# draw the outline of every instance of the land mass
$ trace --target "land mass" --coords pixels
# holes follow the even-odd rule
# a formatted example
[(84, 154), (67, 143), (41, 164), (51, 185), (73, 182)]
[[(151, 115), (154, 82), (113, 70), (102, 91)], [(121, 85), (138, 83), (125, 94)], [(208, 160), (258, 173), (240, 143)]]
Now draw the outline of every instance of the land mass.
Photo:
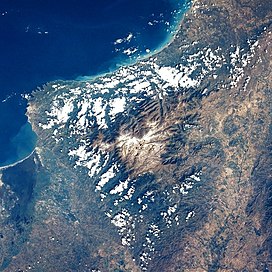
[[(29, 100), (28, 117), (38, 137), (37, 147), (31, 158), (14, 168), (2, 171), (1, 193), (4, 203), (14, 195), (13, 203), (5, 204), (11, 208), (0, 221), (1, 225), (10, 224), (1, 231), (1, 262), (3, 271), (195, 271), (272, 271), (271, 154), (272, 24), (272, 1), (240, 0), (194, 0), (190, 9), (183, 18), (173, 41), (159, 53), (131, 65), (89, 81), (59, 81), (50, 83), (35, 92)], [(28, 178), (28, 186), (30, 194), (24, 193), (17, 197), (20, 187), (18, 181), (24, 173)]]

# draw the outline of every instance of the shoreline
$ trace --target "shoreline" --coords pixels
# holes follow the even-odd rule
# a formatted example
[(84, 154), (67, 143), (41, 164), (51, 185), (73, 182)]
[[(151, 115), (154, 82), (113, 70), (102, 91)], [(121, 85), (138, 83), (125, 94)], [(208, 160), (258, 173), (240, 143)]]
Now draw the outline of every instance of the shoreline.
[[(183, 7), (174, 15), (177, 15), (173, 18), (174, 24), (169, 28), (169, 32), (165, 40), (160, 43), (157, 48), (151, 51), (136, 58), (125, 63), (116, 63), (116, 69), (111, 70), (113, 71), (102, 72), (98, 74), (90, 76), (79, 76), (75, 79), (65, 80), (60, 79), (46, 82), (46, 83), (39, 87), (39, 86), (34, 90), (30, 93), (24, 95), (24, 97), (27, 101), (26, 113), (25, 114), (32, 127), (31, 119), (29, 113), (33, 111), (33, 109), (30, 101), (33, 94), (43, 91), (45, 86), (47, 86), (51, 84), (55, 84), (61, 82), (67, 82), (65, 83), (74, 82), (84, 82), (93, 81), (100, 77), (103, 77), (113, 73), (119, 69), (137, 64), (138, 62), (149, 59), (155, 56), (167, 48), (171, 44), (174, 42), (179, 31), (185, 16), (191, 10), (193, 6), (194, 0), (185, 0)], [(15, 163), (4, 166), (0, 166), (0, 171), (7, 169), (23, 162), (34, 154), (36, 147), (29, 155), (23, 159)], [(33, 132), (36, 133), (34, 128), (32, 128)]]
[[(160, 43), (156, 48), (152, 50), (148, 53), (143, 54), (139, 56), (134, 59), (129, 59), (126, 61), (118, 63), (117, 61), (115, 64), (115, 68), (109, 71), (101, 72), (90, 76), (86, 75), (86, 76), (82, 75), (77, 77), (73, 79), (58, 79), (51, 81), (45, 83), (40, 86), (38, 86), (31, 92), (25, 95), (31, 95), (37, 92), (43, 91), (43, 88), (48, 85), (63, 82), (69, 83), (70, 82), (87, 82), (96, 80), (97, 78), (106, 76), (115, 72), (123, 67), (128, 67), (136, 64), (141, 61), (146, 60), (158, 54), (165, 49), (171, 44), (172, 44), (176, 37), (182, 24), (183, 19), (193, 6), (194, 0), (185, 0), (183, 7), (180, 11), (176, 12), (176, 16), (173, 19), (173, 25), (169, 28), (169, 32), (166, 37), (165, 40)], [(30, 106), (28, 102), (27, 108)], [(28, 117), (27, 112), (26, 115)]]
[[(103, 77), (112, 73), (123, 67), (126, 67), (134, 65), (138, 62), (149, 59), (157, 54), (158, 54), (165, 49), (171, 44), (172, 44), (176, 37), (180, 29), (183, 20), (185, 15), (190, 11), (193, 6), (193, 4), (194, 0), (185, 0), (184, 6), (183, 7), (180, 11), (176, 13), (176, 17), (173, 17), (173, 25), (169, 28), (169, 32), (166, 37), (165, 40), (160, 43), (156, 48), (152, 50), (148, 53), (143, 54), (139, 56), (134, 59), (130, 59), (129, 58), (127, 62), (119, 63), (121, 64), (116, 63), (116, 69), (110, 70), (112, 71), (102, 72), (94, 75), (88, 76), (79, 76), (75, 79), (69, 80), (56, 80), (52, 82), (66, 82), (74, 81), (81, 82), (92, 81), (100, 77)], [(49, 82), (44, 85), (46, 85), (51, 82)]]
[[(55, 84), (61, 82), (84, 82), (93, 81), (100, 77), (103, 77), (113, 73), (122, 67), (126, 67), (134, 65), (141, 61), (150, 59), (150, 58), (155, 56), (165, 49), (174, 42), (179, 31), (185, 16), (190, 11), (193, 6), (194, 0), (185, 0), (183, 7), (174, 15), (176, 15), (173, 19), (173, 25), (169, 28), (169, 32), (165, 40), (160, 43), (156, 48), (148, 53), (139, 56), (132, 60), (128, 60), (127, 62), (120, 63), (116, 63), (116, 69), (111, 70), (113, 71), (102, 72), (98, 74), (90, 76), (79, 76), (78, 79), (64, 80), (60, 79), (52, 81), (47, 82), (40, 87), (39, 86), (29, 94), (25, 94), (24, 97), (27, 101), (27, 106), (25, 115), (26, 115), (30, 124), (31, 124), (29, 113), (33, 110), (31, 104), (30, 105), (31, 96), (37, 92), (43, 91), (45, 86), (52, 84)], [(8, 168), (13, 167), (21, 163), (27, 159), (32, 156), (36, 149), (36, 146), (31, 153), (26, 157), (21, 160), (9, 165), (4, 166), (0, 166), (0, 171), (4, 170)], [(31, 130), (35, 133), (34, 129)]]
[(0, 171), (2, 171), (15, 166), (18, 164), (19, 164), (23, 162), (32, 156), (36, 150), (36, 146), (34, 149), (29, 155), (22, 159), (18, 161), (4, 166), (0, 166)]

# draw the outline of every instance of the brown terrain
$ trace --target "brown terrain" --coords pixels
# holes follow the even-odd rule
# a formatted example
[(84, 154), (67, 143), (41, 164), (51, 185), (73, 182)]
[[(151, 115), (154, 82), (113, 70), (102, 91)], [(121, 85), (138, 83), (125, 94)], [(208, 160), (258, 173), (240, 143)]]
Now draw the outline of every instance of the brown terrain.
[[(209, 46), (217, 45), (219, 38), (239, 44), (244, 35), (249, 38), (266, 25), (266, 30), (259, 34), (257, 50), (236, 87), (219, 87), (217, 91), (200, 100), (196, 97), (186, 104), (186, 95), (180, 95), (173, 101), (164, 101), (165, 105), (159, 102), (146, 105), (143, 110), (144, 116), (127, 130), (125, 126), (115, 145), (120, 148), (121, 157), (133, 170), (133, 174), (142, 174), (148, 171), (154, 172), (157, 178), (171, 182), (171, 176), (199, 162), (204, 162), (213, 167), (205, 169), (213, 181), (213, 194), (210, 200), (210, 211), (205, 223), (197, 231), (189, 232), (179, 242), (170, 258), (168, 249), (165, 258), (158, 259), (153, 271), (272, 271), (271, 214), (264, 212), (271, 209), (271, 192), (267, 191), (271, 185), (271, 130), (272, 53), (272, 3), (268, 1), (196, 1), (182, 23), (178, 36), (186, 37), (191, 42), (198, 41)], [(171, 137), (178, 133), (178, 123), (188, 116), (197, 116), (197, 125), (188, 133), (185, 144), (178, 147), (178, 156), (186, 157), (186, 163), (181, 168), (161, 162), (161, 158)], [(170, 56), (174, 58), (175, 46), (179, 43), (174, 43), (161, 53), (163, 61)], [(219, 143), (219, 150), (211, 156), (207, 154)], [(199, 151), (192, 151), (191, 146), (202, 145)], [(266, 197), (270, 199), (270, 204), (266, 202)], [(174, 159), (171, 153), (168, 159)], [(223, 77), (223, 81), (229, 80)]]
[[(256, 52), (245, 69), (245, 72), (236, 87), (219, 87), (217, 91), (200, 100), (196, 97), (186, 104), (186, 95), (180, 95), (173, 101), (164, 101), (165, 105), (158, 102), (144, 107), (144, 117), (134, 123), (129, 133), (124, 126), (124, 135), (121, 134), (116, 143), (120, 150), (122, 159), (133, 169), (133, 174), (142, 174), (150, 170), (159, 179), (171, 181), (173, 174), (197, 163), (207, 161), (207, 165), (215, 167), (205, 169), (213, 181), (213, 194), (210, 200), (210, 211), (205, 223), (196, 231), (190, 232), (180, 241), (170, 258), (168, 248), (164, 258), (158, 259), (152, 271), (272, 271), (271, 214), (271, 136), (272, 44), (272, 3), (268, 1), (196, 1), (182, 23), (178, 36), (185, 37), (192, 43), (198, 41), (209, 46), (222, 42), (221, 39), (239, 44), (244, 35), (250, 38), (263, 27), (266, 31), (259, 34)], [(161, 158), (171, 137), (178, 133), (178, 123), (188, 116), (197, 116), (197, 125), (187, 135), (186, 143), (178, 147), (178, 156), (186, 157), (186, 162), (181, 169), (175, 166), (162, 163)], [(163, 61), (170, 56), (174, 58), (175, 46), (179, 43), (174, 43), (161, 53)], [(219, 150), (209, 157), (207, 153), (219, 144)], [(202, 145), (200, 150), (193, 152), (191, 147), (197, 144)], [(223, 81), (229, 80), (223, 77)]]
[[(172, 230), (165, 231), (166, 235), (159, 248), (147, 267), (146, 271), (201, 272), (267, 272), (272, 271), (272, 208), (271, 147), (272, 131), (271, 122), (272, 88), (272, 0), (194, 0), (191, 8), (181, 22), (179, 30), (173, 42), (156, 55), (156, 63), (166, 65), (180, 64), (189, 55), (208, 48), (215, 50), (219, 47), (224, 58), (220, 60), (223, 64), (212, 74), (205, 74), (198, 88), (187, 91), (181, 91), (163, 99), (155, 99), (142, 104), (140, 113), (118, 127), (118, 135), (110, 141), (104, 140), (102, 133), (92, 142), (92, 146), (110, 152), (116, 152), (120, 161), (125, 165), (131, 179), (150, 173), (162, 191), (175, 184), (180, 177), (189, 175), (193, 169), (201, 169), (203, 183), (192, 194), (178, 200), (179, 205), (187, 211), (187, 207), (194, 207), (195, 215), (189, 223), (184, 220)], [(79, 185), (79, 177), (75, 171), (62, 162), (64, 155), (56, 148), (52, 147), (50, 137), (38, 127), (37, 113), (39, 109), (33, 101), (30, 105), (28, 113), (33, 126), (41, 140), (34, 156), (36, 161), (40, 161), (39, 170), (57, 158), (55, 163), (58, 167), (51, 173), (47, 170), (43, 170), (42, 175), (52, 175), (50, 188), (46, 186), (35, 176), (38, 188), (46, 188), (35, 206), (35, 212), (38, 216), (29, 230), (27, 241), (23, 241), (22, 250), (12, 258), (10, 264), (4, 271), (110, 271), (142, 271), (141, 265), (133, 260), (137, 257), (137, 245), (133, 249), (123, 246), (116, 231), (98, 210), (106, 210), (107, 203), (103, 203), (90, 196), (91, 187), (87, 182)], [(68, 194), (65, 190), (69, 192), (68, 200), (72, 203), (73, 211), (80, 220), (71, 220), (71, 224), (66, 224), (58, 212), (61, 208), (48, 201), (46, 197), (49, 191), (57, 192), (57, 196)], [(243, 68), (243, 73), (235, 78), (229, 70), (231, 46), (238, 47), (248, 54), (247, 62), (244, 66), (242, 58), (238, 64)], [(81, 268), (73, 266), (81, 253)], [(61, 171), (65, 171), (70, 180), (63, 179)], [(143, 228), (139, 223), (138, 230), (140, 234)], [(95, 266), (101, 270), (91, 270)], [(249, 40), (254, 42), (248, 46)], [(236, 84), (231, 83), (237, 78)], [(8, 250), (2, 250), (4, 255)]]

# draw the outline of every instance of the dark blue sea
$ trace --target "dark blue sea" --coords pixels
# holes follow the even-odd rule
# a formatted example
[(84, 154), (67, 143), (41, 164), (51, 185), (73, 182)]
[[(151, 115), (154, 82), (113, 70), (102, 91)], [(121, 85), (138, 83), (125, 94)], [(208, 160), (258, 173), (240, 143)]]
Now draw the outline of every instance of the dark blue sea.
[(29, 93), (46, 82), (58, 79), (77, 79), (83, 76), (91, 76), (116, 69), (118, 65), (134, 61), (139, 57), (163, 45), (171, 36), (170, 32), (174, 29), (185, 10), (185, 0), (58, 0), (0, 0), (0, 167), (17, 161), (30, 154), (35, 145), (36, 137), (27, 121), (25, 114), (26, 108), (26, 102), (21, 95)]

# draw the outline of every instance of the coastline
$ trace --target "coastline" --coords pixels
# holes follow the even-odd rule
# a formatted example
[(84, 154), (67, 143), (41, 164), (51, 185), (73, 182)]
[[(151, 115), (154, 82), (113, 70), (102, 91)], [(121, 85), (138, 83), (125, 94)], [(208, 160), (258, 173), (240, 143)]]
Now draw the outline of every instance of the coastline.
[(6, 165), (4, 166), (0, 166), (0, 171), (2, 171), (15, 166), (23, 162), (32, 156), (36, 150), (36, 146), (34, 149), (29, 155), (22, 159), (18, 161), (11, 164)]
[[(37, 89), (33, 91), (29, 94), (23, 95), (27, 101), (27, 109), (25, 114), (28, 119), (28, 121), (32, 126), (31, 121), (29, 114), (32, 110), (32, 106), (29, 102), (30, 97), (33, 93), (43, 91), (44, 86), (50, 84), (54, 84), (57, 82), (75, 82), (73, 81), (81, 82), (92, 81), (96, 79), (110, 74), (123, 67), (131, 66), (136, 64), (141, 61), (146, 60), (161, 52), (171, 44), (173, 43), (179, 30), (183, 20), (186, 15), (191, 9), (193, 5), (194, 0), (186, 0), (182, 9), (176, 13), (176, 18), (175, 16), (173, 20), (174, 22), (167, 36), (163, 42), (159, 44), (157, 48), (153, 50), (149, 53), (144, 54), (126, 63), (116, 64), (116, 69), (108, 72), (104, 72), (91, 76), (84, 76), (69, 80), (60, 80), (62, 79), (46, 82), (42, 87), (38, 87)], [(21, 160), (9, 165), (0, 167), (0, 171), (7, 169), (21, 163), (27, 159), (36, 151), (36, 146), (28, 156)], [(34, 128), (33, 130), (34, 134), (35, 132)]]
[[(193, 5), (194, 0), (186, 0), (182, 7), (175, 15), (173, 19), (173, 25), (169, 28), (169, 32), (165, 40), (160, 43), (156, 48), (148, 53), (139, 56), (134, 59), (131, 59), (126, 62), (120, 63), (116, 63), (116, 69), (106, 72), (102, 72), (98, 74), (90, 76), (85, 76), (79, 77), (75, 79), (65, 80), (60, 79), (52, 81), (47, 82), (40, 87), (38, 87), (30, 93), (23, 96), (27, 101), (27, 106), (25, 115), (27, 116), (28, 120), (32, 127), (33, 132), (35, 133), (35, 129), (31, 121), (30, 115), (29, 113), (33, 111), (33, 106), (30, 102), (31, 96), (37, 92), (42, 92), (47, 85), (54, 84), (61, 82), (67, 82), (65, 83), (74, 82), (84, 82), (93, 81), (100, 77), (103, 77), (111, 74), (123, 67), (126, 67), (134, 65), (141, 61), (146, 60), (150, 58), (155, 56), (165, 49), (174, 42), (179, 31), (185, 16), (191, 9)], [(32, 152), (26, 157), (19, 161), (15, 162), (15, 163), (0, 167), (0, 171), (7, 169), (21, 163), (30, 157), (36, 151), (36, 145)]]
[[(164, 41), (163, 41), (153, 50), (148, 53), (143, 54), (139, 56), (134, 59), (130, 59), (126, 62), (116, 63), (116, 69), (109, 71), (90, 76), (81, 76), (75, 79), (65, 80), (57, 79), (59, 80), (50, 81), (46, 83), (41, 87), (38, 87), (29, 94), (25, 94), (24, 97), (27, 101), (27, 110), (25, 114), (28, 118), (28, 121), (31, 125), (31, 121), (28, 113), (33, 110), (29, 100), (32, 94), (43, 90), (43, 86), (50, 84), (54, 84), (57, 82), (75, 82), (73, 81), (81, 82), (92, 81), (96, 79), (113, 73), (119, 69), (123, 67), (131, 66), (136, 64), (141, 61), (146, 60), (154, 56), (162, 51), (170, 45), (174, 41), (179, 30), (183, 20), (186, 15), (191, 9), (193, 5), (194, 0), (186, 0), (182, 8), (174, 16), (172, 25), (169, 29), (167, 36)], [(23, 162), (27, 159), (33, 155), (36, 149), (36, 145), (33, 150), (29, 155), (22, 159), (13, 163), (6, 165), (0, 167), (0, 171), (13, 167)], [(34, 134), (35, 132), (34, 128), (33, 130)]]
[(97, 78), (106, 76), (111, 74), (123, 67), (127, 67), (132, 66), (136, 64), (141, 61), (147, 60), (152, 57), (159, 53), (165, 49), (171, 44), (172, 44), (176, 37), (179, 31), (185, 16), (190, 11), (193, 6), (194, 0), (185, 0), (183, 7), (176, 14), (173, 18), (173, 25), (169, 28), (169, 32), (166, 37), (156, 48), (152, 50), (148, 53), (144, 53), (134, 58), (130, 58), (126, 61), (120, 62), (121, 63), (115, 62), (115, 68), (109, 71), (101, 72), (90, 76), (86, 75), (78, 76), (74, 79), (59, 79), (47, 82), (41, 86), (42, 87), (32, 91), (31, 94), (37, 92), (42, 91), (44, 86), (61, 82), (84, 82), (96, 80)]

